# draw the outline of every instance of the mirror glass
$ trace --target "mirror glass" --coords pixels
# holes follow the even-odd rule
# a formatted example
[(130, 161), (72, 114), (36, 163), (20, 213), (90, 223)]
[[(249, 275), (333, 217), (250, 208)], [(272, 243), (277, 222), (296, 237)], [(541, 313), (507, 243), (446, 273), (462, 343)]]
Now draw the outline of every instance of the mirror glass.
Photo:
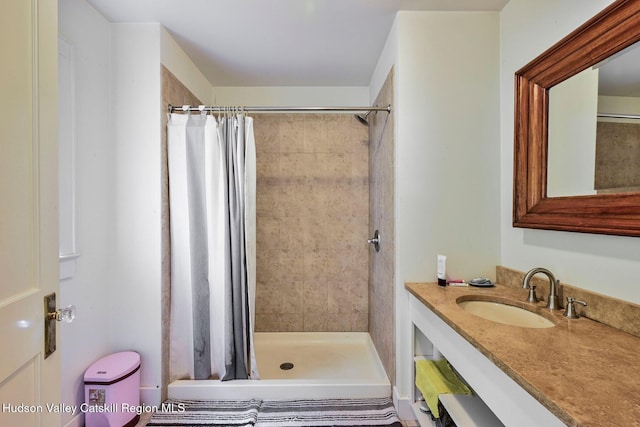
[(547, 197), (608, 194), (613, 193), (640, 192), (640, 46), (639, 42), (551, 88), (549, 94), (547, 189)]

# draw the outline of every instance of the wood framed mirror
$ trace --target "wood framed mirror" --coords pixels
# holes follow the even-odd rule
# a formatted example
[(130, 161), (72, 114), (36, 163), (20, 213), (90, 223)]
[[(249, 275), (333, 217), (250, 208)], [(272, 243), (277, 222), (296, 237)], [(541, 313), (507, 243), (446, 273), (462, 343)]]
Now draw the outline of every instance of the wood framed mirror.
[(633, 236), (640, 236), (640, 192), (635, 191), (623, 193), (551, 197), (547, 197), (548, 156), (549, 152), (549, 101), (551, 88), (623, 51), (640, 40), (640, 0), (618, 0), (515, 73), (515, 124), (513, 226), (518, 227)]

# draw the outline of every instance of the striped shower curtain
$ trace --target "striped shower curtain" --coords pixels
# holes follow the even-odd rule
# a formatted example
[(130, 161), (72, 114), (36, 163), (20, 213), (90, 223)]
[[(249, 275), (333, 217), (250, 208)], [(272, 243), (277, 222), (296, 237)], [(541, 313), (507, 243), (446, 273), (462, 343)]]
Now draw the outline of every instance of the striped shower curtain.
[(224, 380), (258, 378), (253, 342), (255, 291), (255, 220), (256, 160), (252, 118), (243, 115), (229, 114), (216, 118), (212, 115), (192, 114), (170, 114), (167, 131), (168, 145), (171, 254), (170, 379), (203, 379), (218, 378)]

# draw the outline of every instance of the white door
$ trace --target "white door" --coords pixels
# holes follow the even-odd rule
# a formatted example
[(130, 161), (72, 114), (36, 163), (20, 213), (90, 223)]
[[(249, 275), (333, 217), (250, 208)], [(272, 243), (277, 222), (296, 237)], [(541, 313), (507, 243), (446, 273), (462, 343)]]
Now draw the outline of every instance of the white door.
[(8, 0), (2, 2), (3, 8), (0, 20), (1, 58), (0, 77), (0, 248), (0, 426), (38, 426), (49, 427), (60, 426), (61, 418), (52, 405), (60, 405), (60, 364), (59, 351), (44, 359), (44, 296), (52, 292), (58, 293), (57, 130), (57, 0)]

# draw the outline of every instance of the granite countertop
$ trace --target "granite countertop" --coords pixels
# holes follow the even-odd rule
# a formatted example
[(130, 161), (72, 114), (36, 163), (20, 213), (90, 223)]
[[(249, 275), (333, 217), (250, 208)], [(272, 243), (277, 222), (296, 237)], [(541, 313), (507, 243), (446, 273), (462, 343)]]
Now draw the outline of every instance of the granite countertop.
[[(533, 304), (524, 302), (528, 294), (527, 290), (497, 285), (491, 288), (457, 287), (441, 287), (434, 283), (406, 283), (406, 289), (566, 424), (570, 426), (640, 426), (640, 338), (584, 317), (571, 320), (562, 316), (563, 310), (550, 311), (544, 307), (544, 302)], [(483, 319), (467, 312), (457, 305), (456, 299), (464, 295), (476, 295), (482, 298), (504, 298), (544, 314), (557, 325), (550, 328), (533, 329), (506, 325)]]

